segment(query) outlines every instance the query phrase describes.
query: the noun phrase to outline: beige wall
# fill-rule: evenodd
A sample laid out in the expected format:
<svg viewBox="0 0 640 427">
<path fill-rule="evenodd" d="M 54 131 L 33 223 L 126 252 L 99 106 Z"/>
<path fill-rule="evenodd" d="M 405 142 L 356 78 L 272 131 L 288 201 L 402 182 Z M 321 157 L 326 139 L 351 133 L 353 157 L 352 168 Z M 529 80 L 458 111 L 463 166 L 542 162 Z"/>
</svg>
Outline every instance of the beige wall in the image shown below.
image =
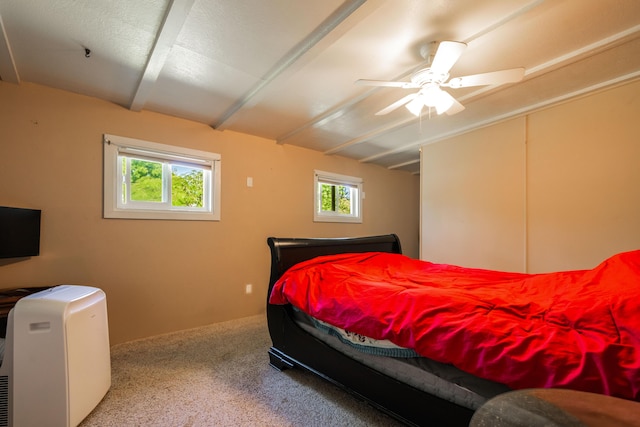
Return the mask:
<svg viewBox="0 0 640 427">
<path fill-rule="evenodd" d="M 43 212 L 40 256 L 18 262 L 4 261 L 0 264 L 0 288 L 53 285 L 62 283 L 83 284 L 102 288 L 107 293 L 112 344 L 152 335 L 260 313 L 264 311 L 269 272 L 268 236 L 295 237 L 330 237 L 398 233 L 406 255 L 417 257 L 419 232 L 419 178 L 409 174 L 295 147 L 278 145 L 273 141 L 228 131 L 218 132 L 206 125 L 149 112 L 133 112 L 109 102 L 26 83 L 16 85 L 0 82 L 0 205 L 40 208 Z M 102 219 L 102 133 L 107 133 L 215 152 L 222 155 L 222 221 L 202 222 Z M 364 224 L 313 223 L 313 169 L 363 177 L 365 194 Z M 245 295 L 244 290 L 247 283 L 253 284 L 254 294 Z M 246 187 L 246 179 L 253 176 L 254 187 Z"/>
<path fill-rule="evenodd" d="M 423 147 L 421 210 L 421 256 L 426 259 L 468 266 L 517 271 L 540 272 L 572 269 L 591 268 L 615 253 L 640 248 L 640 138 L 640 82 L 635 82 L 611 89 L 460 136 Z"/>
<path fill-rule="evenodd" d="M 500 125 L 482 129 L 443 143 L 429 145 L 422 148 L 422 258 L 435 262 L 452 263 L 465 266 L 507 270 L 522 269 L 524 236 L 522 225 L 524 218 L 524 175 L 522 171 L 525 146 L 521 129 L 523 119 L 517 119 Z"/>
</svg>

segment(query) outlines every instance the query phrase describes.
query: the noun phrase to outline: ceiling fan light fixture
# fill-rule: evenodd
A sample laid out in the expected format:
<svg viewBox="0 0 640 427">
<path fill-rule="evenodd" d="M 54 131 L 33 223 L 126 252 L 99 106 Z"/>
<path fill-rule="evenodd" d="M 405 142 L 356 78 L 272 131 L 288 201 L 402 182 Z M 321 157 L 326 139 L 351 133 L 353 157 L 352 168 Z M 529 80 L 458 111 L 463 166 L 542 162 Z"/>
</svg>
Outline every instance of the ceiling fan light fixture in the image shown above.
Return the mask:
<svg viewBox="0 0 640 427">
<path fill-rule="evenodd" d="M 438 115 L 444 113 L 450 109 L 454 103 L 454 99 L 450 96 L 449 96 L 443 91 L 439 91 L 438 97 L 435 103 L 435 108 Z"/>
<path fill-rule="evenodd" d="M 418 95 L 411 101 L 404 106 L 414 115 L 419 116 L 425 104 L 422 95 Z"/>
<path fill-rule="evenodd" d="M 438 115 L 444 113 L 452 107 L 454 100 L 449 94 L 443 91 L 436 86 L 431 86 L 420 91 L 420 93 L 412 100 L 404 106 L 415 116 L 419 116 L 424 106 L 435 109 Z"/>
<path fill-rule="evenodd" d="M 453 101 L 444 101 L 435 106 L 437 114 L 439 115 L 444 113 L 450 109 L 453 103 Z"/>
<path fill-rule="evenodd" d="M 447 93 L 443 91 L 437 86 L 433 85 L 424 89 L 422 94 L 424 106 L 425 105 L 429 107 L 435 108 L 438 115 L 439 115 L 447 111 L 453 105 L 454 99 Z"/>
</svg>

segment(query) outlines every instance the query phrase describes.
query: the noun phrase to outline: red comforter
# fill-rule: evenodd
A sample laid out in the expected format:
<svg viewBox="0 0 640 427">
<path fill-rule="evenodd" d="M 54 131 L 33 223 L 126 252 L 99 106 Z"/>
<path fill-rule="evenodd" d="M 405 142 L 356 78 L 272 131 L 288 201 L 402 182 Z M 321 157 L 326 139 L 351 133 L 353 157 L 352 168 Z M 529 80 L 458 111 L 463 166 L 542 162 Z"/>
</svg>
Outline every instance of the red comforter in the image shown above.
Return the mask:
<svg viewBox="0 0 640 427">
<path fill-rule="evenodd" d="M 453 365 L 471 374 L 505 384 L 515 389 L 534 387 L 560 387 L 601 393 L 640 401 L 640 250 L 615 255 L 593 269 L 541 274 L 524 274 L 465 268 L 416 260 L 401 255 L 382 253 L 347 254 L 318 257 L 290 268 L 274 286 L 269 301 L 273 304 L 290 303 L 312 316 L 339 327 L 377 339 L 387 339 L 398 345 L 414 349 L 423 356 Z"/>
</svg>

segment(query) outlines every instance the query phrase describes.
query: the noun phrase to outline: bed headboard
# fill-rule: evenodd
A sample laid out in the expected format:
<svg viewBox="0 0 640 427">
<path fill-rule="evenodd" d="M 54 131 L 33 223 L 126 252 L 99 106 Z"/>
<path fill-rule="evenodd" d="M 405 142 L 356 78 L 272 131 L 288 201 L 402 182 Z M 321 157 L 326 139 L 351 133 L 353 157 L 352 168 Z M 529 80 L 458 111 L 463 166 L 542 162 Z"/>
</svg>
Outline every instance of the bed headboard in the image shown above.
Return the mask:
<svg viewBox="0 0 640 427">
<path fill-rule="evenodd" d="M 281 238 L 269 237 L 267 241 L 271 252 L 271 265 L 270 288 L 286 270 L 298 263 L 318 256 L 345 253 L 382 252 L 401 253 L 401 246 L 398 236 L 394 234 L 387 235 L 347 238 Z"/>
</svg>

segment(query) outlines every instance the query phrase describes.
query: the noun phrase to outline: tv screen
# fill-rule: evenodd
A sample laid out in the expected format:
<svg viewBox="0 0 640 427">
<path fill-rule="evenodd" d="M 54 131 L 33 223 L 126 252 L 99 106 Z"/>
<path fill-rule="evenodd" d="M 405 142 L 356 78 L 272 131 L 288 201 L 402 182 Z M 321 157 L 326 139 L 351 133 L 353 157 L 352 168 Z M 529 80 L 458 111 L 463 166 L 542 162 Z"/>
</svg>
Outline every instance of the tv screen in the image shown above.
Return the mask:
<svg viewBox="0 0 640 427">
<path fill-rule="evenodd" d="M 7 207 L 0 206 L 0 258 L 26 257 L 39 255 L 40 241 L 40 230 L 41 210 Z"/>
</svg>

